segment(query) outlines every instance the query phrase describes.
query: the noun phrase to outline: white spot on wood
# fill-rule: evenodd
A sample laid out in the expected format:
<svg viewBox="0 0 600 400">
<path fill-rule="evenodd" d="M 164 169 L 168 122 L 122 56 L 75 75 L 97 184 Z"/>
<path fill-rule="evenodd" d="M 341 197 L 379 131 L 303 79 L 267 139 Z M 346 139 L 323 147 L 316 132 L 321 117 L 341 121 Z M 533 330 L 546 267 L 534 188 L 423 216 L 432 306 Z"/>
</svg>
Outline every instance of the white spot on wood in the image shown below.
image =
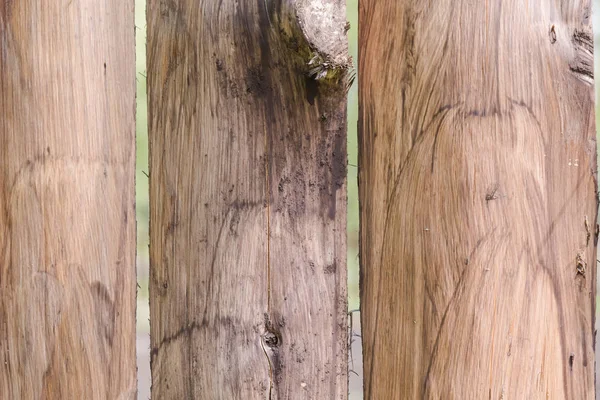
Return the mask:
<svg viewBox="0 0 600 400">
<path fill-rule="evenodd" d="M 295 4 L 297 17 L 303 32 L 311 47 L 336 67 L 346 67 L 350 66 L 350 58 L 348 52 L 348 44 L 345 27 L 347 22 L 346 19 L 346 13 L 345 2 L 337 0 L 296 0 Z"/>
</svg>

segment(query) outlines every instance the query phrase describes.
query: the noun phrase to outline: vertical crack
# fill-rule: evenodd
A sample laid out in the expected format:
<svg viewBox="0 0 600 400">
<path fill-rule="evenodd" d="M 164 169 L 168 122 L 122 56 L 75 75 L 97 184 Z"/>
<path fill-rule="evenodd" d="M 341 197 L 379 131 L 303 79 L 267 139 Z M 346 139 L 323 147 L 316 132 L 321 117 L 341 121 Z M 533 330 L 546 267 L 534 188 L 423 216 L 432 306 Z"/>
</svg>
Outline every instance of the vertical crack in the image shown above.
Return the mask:
<svg viewBox="0 0 600 400">
<path fill-rule="evenodd" d="M 270 193 L 269 170 L 269 154 L 265 151 L 265 171 L 266 191 L 266 202 L 267 224 L 266 228 L 267 244 L 266 268 L 267 270 L 267 310 L 270 316 L 271 310 L 271 277 L 270 254 Z M 267 149 L 267 139 L 265 136 L 265 150 Z"/>
<path fill-rule="evenodd" d="M 265 325 L 266 333 L 260 339 L 261 346 L 269 364 L 269 387 L 267 400 L 272 400 L 273 380 L 273 366 L 270 358 L 265 346 L 265 336 L 268 331 L 268 321 L 270 320 L 271 308 L 271 276 L 270 253 L 270 184 L 270 180 L 269 178 L 270 172 L 269 168 L 270 158 L 268 142 L 268 135 L 265 131 L 264 158 L 266 201 L 266 226 L 267 246 L 266 265 L 267 287 L 267 312 L 265 315 Z"/>
</svg>

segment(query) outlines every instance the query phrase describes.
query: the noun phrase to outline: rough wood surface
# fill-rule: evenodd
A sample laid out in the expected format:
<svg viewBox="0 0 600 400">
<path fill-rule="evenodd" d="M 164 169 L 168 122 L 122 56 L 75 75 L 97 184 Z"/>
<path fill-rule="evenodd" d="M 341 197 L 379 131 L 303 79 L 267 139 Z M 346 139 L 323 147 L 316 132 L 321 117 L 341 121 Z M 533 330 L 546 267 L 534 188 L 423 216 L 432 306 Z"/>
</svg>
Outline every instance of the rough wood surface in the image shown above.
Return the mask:
<svg viewBox="0 0 600 400">
<path fill-rule="evenodd" d="M 134 399 L 136 394 L 135 333 L 135 232 L 134 192 L 135 132 L 134 126 L 135 84 L 133 15 L 133 2 L 116 0 L 102 1 L 84 0 L 55 2 L 3 1 L 0 7 L 0 399 Z"/>
<path fill-rule="evenodd" d="M 150 0 L 148 7 L 148 68 L 150 131 L 151 261 L 150 287 L 152 396 L 161 399 L 338 399 L 347 396 L 346 203 L 346 101 L 341 65 L 335 65 L 335 52 L 310 47 L 302 32 L 315 32 L 308 20 L 298 21 L 291 1 L 238 2 L 234 1 Z M 322 1 L 343 13 L 343 1 Z M 343 24 L 337 34 L 345 35 Z"/>
<path fill-rule="evenodd" d="M 363 0 L 360 5 L 360 117 L 361 285 L 366 399 L 592 399 L 594 395 L 594 321 L 596 269 L 596 165 L 590 1 L 421 1 Z"/>
</svg>

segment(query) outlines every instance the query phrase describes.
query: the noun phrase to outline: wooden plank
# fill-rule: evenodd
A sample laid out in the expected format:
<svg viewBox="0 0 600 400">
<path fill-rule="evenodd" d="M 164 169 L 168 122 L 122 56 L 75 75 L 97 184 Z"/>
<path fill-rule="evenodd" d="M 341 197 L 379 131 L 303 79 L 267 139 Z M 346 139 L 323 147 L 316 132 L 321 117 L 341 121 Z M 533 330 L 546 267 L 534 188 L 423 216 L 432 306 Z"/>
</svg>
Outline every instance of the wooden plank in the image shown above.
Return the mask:
<svg viewBox="0 0 600 400">
<path fill-rule="evenodd" d="M 4 1 L 0 7 L 0 399 L 134 399 L 136 395 L 135 332 L 135 225 L 134 188 L 135 138 L 135 91 L 133 1 L 99 1 L 87 0 L 52 2 Z"/>
<path fill-rule="evenodd" d="M 150 283 L 152 395 L 157 398 L 256 399 L 333 399 L 347 396 L 346 238 L 346 97 L 343 77 L 348 65 L 344 7 L 336 1 L 297 1 L 295 10 L 288 1 L 242 2 L 226 0 L 220 2 L 181 0 L 166 2 L 151 0 L 148 9 L 148 65 L 150 132 L 151 250 L 151 276 Z M 326 72 L 328 76 L 307 76 L 312 67 Z M 320 25 L 322 33 L 335 29 L 333 36 L 322 38 L 317 32 Z"/>
<path fill-rule="evenodd" d="M 596 170 L 591 13 L 589 1 L 516 0 L 484 2 L 462 1 L 394 1 L 364 0 L 360 10 L 360 166 L 362 305 L 366 399 L 483 399 L 592 399 L 594 395 L 594 336 L 597 227 Z"/>
</svg>

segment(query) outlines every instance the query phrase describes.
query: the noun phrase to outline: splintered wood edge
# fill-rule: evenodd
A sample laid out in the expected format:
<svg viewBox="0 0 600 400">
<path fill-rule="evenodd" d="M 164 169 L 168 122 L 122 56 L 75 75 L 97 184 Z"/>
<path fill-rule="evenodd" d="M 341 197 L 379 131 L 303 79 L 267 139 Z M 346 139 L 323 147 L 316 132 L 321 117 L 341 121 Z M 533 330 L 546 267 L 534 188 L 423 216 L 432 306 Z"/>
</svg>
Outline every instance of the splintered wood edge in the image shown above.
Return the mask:
<svg viewBox="0 0 600 400">
<path fill-rule="evenodd" d="M 303 33 L 311 48 L 321 56 L 323 60 L 329 64 L 328 69 L 350 69 L 352 65 L 352 61 L 348 51 L 347 26 L 345 0 L 295 0 L 295 6 L 296 16 Z"/>
</svg>

